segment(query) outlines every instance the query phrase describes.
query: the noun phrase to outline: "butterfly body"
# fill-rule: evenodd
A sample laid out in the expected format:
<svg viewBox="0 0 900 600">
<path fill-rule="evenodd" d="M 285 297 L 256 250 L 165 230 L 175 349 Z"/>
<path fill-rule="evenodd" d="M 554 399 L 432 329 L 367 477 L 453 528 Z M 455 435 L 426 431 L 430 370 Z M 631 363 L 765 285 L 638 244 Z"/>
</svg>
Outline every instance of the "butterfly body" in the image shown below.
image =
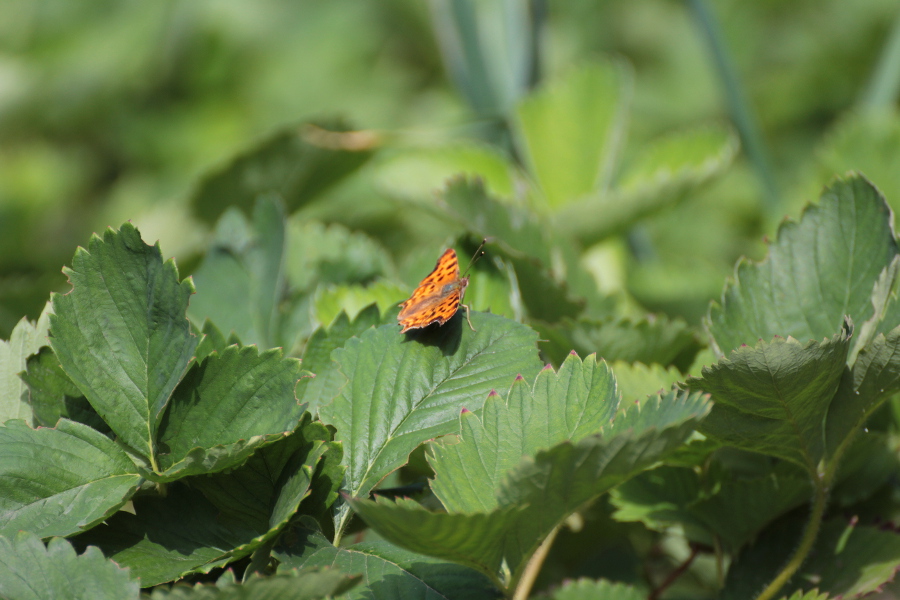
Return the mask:
<svg viewBox="0 0 900 600">
<path fill-rule="evenodd" d="M 455 315 L 461 305 L 468 310 L 462 302 L 469 277 L 461 277 L 456 252 L 452 249 L 448 249 L 440 257 L 434 269 L 419 285 L 408 300 L 402 303 L 398 321 L 402 328 L 400 333 L 404 333 L 412 329 L 422 328 L 435 323 L 442 325 Z"/>
</svg>

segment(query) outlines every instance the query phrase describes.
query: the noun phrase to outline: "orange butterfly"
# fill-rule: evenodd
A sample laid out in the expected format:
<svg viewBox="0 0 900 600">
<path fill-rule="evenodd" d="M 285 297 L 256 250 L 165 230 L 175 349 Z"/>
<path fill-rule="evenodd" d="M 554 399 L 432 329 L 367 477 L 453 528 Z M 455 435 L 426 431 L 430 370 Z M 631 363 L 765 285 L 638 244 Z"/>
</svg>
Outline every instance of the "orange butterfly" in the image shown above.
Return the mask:
<svg viewBox="0 0 900 600">
<path fill-rule="evenodd" d="M 466 318 L 471 329 L 475 331 L 469 318 L 469 307 L 461 303 L 469 280 L 469 276 L 461 277 L 456 252 L 452 249 L 448 249 L 440 257 L 434 269 L 419 285 L 412 294 L 410 298 L 401 304 L 401 310 L 397 319 L 402 328 L 400 333 L 404 333 L 412 329 L 422 328 L 435 323 L 442 325 L 455 315 L 461 305 L 466 311 Z"/>
</svg>

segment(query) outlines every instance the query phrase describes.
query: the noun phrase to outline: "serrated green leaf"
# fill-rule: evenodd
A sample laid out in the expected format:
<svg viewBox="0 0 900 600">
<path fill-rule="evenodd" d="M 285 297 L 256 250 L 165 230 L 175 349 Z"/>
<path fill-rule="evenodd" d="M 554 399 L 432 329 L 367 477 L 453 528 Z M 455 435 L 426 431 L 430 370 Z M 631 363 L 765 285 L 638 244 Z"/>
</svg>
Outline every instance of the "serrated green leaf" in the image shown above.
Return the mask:
<svg viewBox="0 0 900 600">
<path fill-rule="evenodd" d="M 82 555 L 77 555 L 67 540 L 53 537 L 46 548 L 37 535 L 23 531 L 12 537 L 0 537 L 0 597 L 18 600 L 45 600 L 49 598 L 65 598 L 73 600 L 121 600 L 129 598 L 139 599 L 140 583 L 129 575 L 129 571 L 104 558 L 103 554 L 96 548 L 89 546 Z"/>
<path fill-rule="evenodd" d="M 709 409 L 707 400 L 701 394 L 672 393 L 663 398 L 651 399 L 619 416 L 607 429 L 574 443 L 567 441 L 523 460 L 505 479 L 497 496 L 499 508 L 487 513 L 433 513 L 406 499 L 395 503 L 357 499 L 350 500 L 351 506 L 372 527 L 386 539 L 414 551 L 462 563 L 495 577 L 502 561 L 512 574 L 507 584 L 513 588 L 528 560 L 544 538 L 569 515 L 611 488 L 646 468 L 679 446 Z"/>
<path fill-rule="evenodd" d="M 216 508 L 222 522 L 238 522 L 260 533 L 253 540 L 233 550 L 233 555 L 239 556 L 267 541 L 274 539 L 297 511 L 301 503 L 310 495 L 312 482 L 320 460 L 331 447 L 326 442 L 330 436 L 323 424 L 310 422 L 308 416 L 297 431 L 282 441 L 262 448 L 240 467 L 226 474 L 221 473 L 192 480 L 192 486 L 200 491 Z M 332 501 L 340 481 L 334 481 L 331 489 L 323 490 L 319 494 L 332 494 Z"/>
<path fill-rule="evenodd" d="M 656 393 L 662 393 L 672 388 L 673 384 L 683 379 L 681 373 L 674 366 L 666 369 L 659 365 L 648 366 L 638 362 L 631 364 L 617 360 L 611 364 L 621 396 L 624 400 L 632 400 L 641 399 Z"/>
<path fill-rule="evenodd" d="M 338 122 L 323 122 L 318 124 L 309 123 L 285 127 L 247 150 L 219 169 L 206 175 L 192 194 L 190 202 L 195 215 L 207 223 L 212 223 L 218 220 L 228 207 L 235 206 L 249 213 L 258 196 L 272 192 L 283 198 L 290 214 L 357 169 L 369 159 L 377 145 L 377 138 L 366 133 L 347 131 L 346 126 Z"/>
<path fill-rule="evenodd" d="M 410 452 L 427 439 L 454 432 L 460 409 L 479 410 L 491 389 L 507 386 L 518 373 L 530 379 L 540 368 L 535 347 L 536 333 L 524 326 L 494 315 L 472 312 L 471 319 L 477 332 L 473 332 L 463 323 L 464 317 L 458 315 L 442 327 L 427 329 L 401 336 L 394 324 L 365 331 L 360 337 L 351 339 L 331 355 L 348 381 L 331 405 L 320 407 L 322 421 L 337 427 L 336 440 L 343 442 L 347 471 L 344 489 L 353 496 L 365 496 L 388 474 L 405 463 Z M 347 513 L 339 513 L 336 519 L 339 531 Z"/>
<path fill-rule="evenodd" d="M 299 360 L 283 357 L 281 349 L 277 348 L 260 354 L 255 346 L 229 346 L 221 353 L 213 353 L 201 363 L 195 363 L 177 388 L 159 430 L 158 478 L 163 482 L 194 474 L 214 472 L 240 464 L 259 447 L 285 437 L 296 428 L 305 410 L 296 399 L 293 390 L 302 376 Z"/>
<path fill-rule="evenodd" d="M 177 579 L 190 573 L 205 573 L 232 560 L 252 552 L 251 544 L 264 533 L 243 522 L 217 518 L 216 507 L 199 492 L 191 489 L 179 482 L 167 485 L 166 497 L 149 495 L 133 497 L 134 513 L 120 511 L 106 521 L 104 526 L 95 528 L 71 539 L 76 548 L 83 548 L 89 545 L 98 546 L 106 556 L 120 565 L 130 568 L 133 576 L 140 578 L 142 587 L 149 587 Z M 243 549 L 240 554 L 233 554 L 237 548 Z"/>
<path fill-rule="evenodd" d="M 837 180 L 823 193 L 819 205 L 808 206 L 799 222 L 790 221 L 783 223 L 765 261 L 757 264 L 742 261 L 736 268 L 734 281 L 726 286 L 720 305 L 712 304 L 706 324 L 720 352 L 724 353 L 743 344 L 755 344 L 757 340 L 791 336 L 802 341 L 833 336 L 847 315 L 857 324 L 863 324 L 873 313 L 871 298 L 874 287 L 882 272 L 898 254 L 890 209 L 877 189 L 860 175 Z"/>
<path fill-rule="evenodd" d="M 591 354 L 584 361 L 571 354 L 556 374 L 549 366 L 542 370 L 531 385 L 521 378 L 516 379 L 505 401 L 493 391 L 486 400 L 480 416 L 467 412 L 460 415 L 460 440 L 440 440 L 430 445 L 432 455 L 428 460 L 436 474 L 430 488 L 449 512 L 489 512 L 499 506 L 495 496 L 503 479 L 519 464 L 523 456 L 529 456 L 567 440 L 577 442 L 588 435 L 596 433 L 615 416 L 619 403 L 615 380 L 607 365 Z"/>
<path fill-rule="evenodd" d="M 42 537 L 70 535 L 90 528 L 118 510 L 137 489 L 142 480 L 128 456 L 109 438 L 85 425 L 62 419 L 55 428 L 31 429 L 21 420 L 11 420 L 0 428 L 0 534 L 11 535 L 20 529 L 31 531 Z"/>
<path fill-rule="evenodd" d="M 232 331 L 247 344 L 255 343 L 264 348 L 289 344 L 293 341 L 281 331 L 282 323 L 279 307 L 284 292 L 285 280 L 284 264 L 287 250 L 285 214 L 282 200 L 276 196 L 262 196 L 255 202 L 251 222 L 236 210 L 226 213 L 217 224 L 214 240 L 203 262 L 192 277 L 199 292 L 191 304 L 188 315 L 197 323 L 209 319 L 224 331 Z"/>
<path fill-rule="evenodd" d="M 39 426 L 54 427 L 60 418 L 65 418 L 83 423 L 104 433 L 109 433 L 109 429 L 71 379 L 65 374 L 54 352 L 46 345 L 28 359 L 25 373 L 20 374 L 22 379 L 28 387 L 28 400 L 32 407 L 35 424 Z"/>
<path fill-rule="evenodd" d="M 385 281 L 378 281 L 367 286 L 357 285 L 343 285 L 319 287 L 316 291 L 314 299 L 314 307 L 316 320 L 320 323 L 332 323 L 342 311 L 354 317 L 364 309 L 372 304 L 376 304 L 381 313 L 390 313 L 407 296 L 407 291 L 393 283 Z M 385 315 L 384 321 L 392 320 Z"/>
<path fill-rule="evenodd" d="M 739 146 L 737 136 L 728 128 L 705 127 L 669 135 L 646 144 L 646 148 L 626 170 L 614 190 L 605 190 L 580 198 L 562 208 L 554 219 L 555 225 L 568 235 L 576 237 L 582 244 L 590 245 L 617 233 L 625 232 L 640 219 L 673 205 L 686 198 L 690 192 L 724 170 L 733 161 Z"/>
<path fill-rule="evenodd" d="M 331 359 L 332 351 L 342 346 L 351 338 L 359 335 L 364 331 L 381 323 L 381 316 L 377 305 L 373 304 L 360 311 L 352 321 L 343 310 L 327 328 L 321 327 L 316 330 L 308 341 L 302 357 L 302 367 L 316 376 L 300 388 L 299 401 L 308 403 L 308 411 L 315 415 L 320 405 L 329 403 L 337 394 L 341 385 L 345 380 L 340 374 L 335 363 Z"/>
<path fill-rule="evenodd" d="M 65 371 L 120 440 L 147 459 L 153 456 L 156 434 L 166 406 L 175 387 L 184 374 L 199 340 L 191 332 L 185 313 L 193 287 L 189 279 L 179 283 L 174 261 L 163 262 L 159 246 L 148 246 L 143 242 L 137 229 L 127 222 L 118 232 L 108 228 L 102 238 L 93 235 L 87 249 L 78 248 L 71 268 L 65 270 L 74 289 L 66 295 L 54 294 L 52 298 L 54 314 L 50 317 L 51 345 Z"/>
<path fill-rule="evenodd" d="M 702 433 L 725 444 L 789 460 L 814 476 L 825 451 L 824 421 L 841 381 L 850 344 L 850 332 L 846 327 L 843 332 L 821 342 L 812 341 L 804 345 L 792 338 L 761 342 L 754 347 L 743 346 L 715 365 L 703 369 L 702 378 L 691 378 L 685 383 L 689 388 L 709 392 L 716 404 L 701 428 Z"/>
<path fill-rule="evenodd" d="M 568 581 L 547 596 L 553 600 L 646 600 L 648 591 L 623 583 L 616 583 L 606 580 L 579 579 L 575 581 Z"/>
<path fill-rule="evenodd" d="M 33 411 L 26 397 L 26 387 L 19 375 L 25 368 L 28 357 L 38 351 L 40 347 L 48 344 L 47 338 L 51 308 L 48 302 L 37 322 L 32 323 L 23 317 L 14 328 L 9 341 L 0 340 L 0 423 L 13 419 L 21 419 L 31 422 Z"/>
<path fill-rule="evenodd" d="M 227 347 L 231 345 L 242 345 L 240 340 L 237 335 L 233 332 L 226 338 L 219 328 L 211 321 L 207 319 L 203 323 L 202 327 L 195 332 L 202 334 L 202 338 L 195 352 L 195 359 L 198 363 L 214 352 L 222 352 Z"/>
<path fill-rule="evenodd" d="M 282 563 L 279 572 L 288 567 L 335 566 L 345 573 L 363 575 L 362 585 L 351 591 L 348 597 L 353 599 L 360 598 L 385 599 L 419 597 L 436 600 L 477 600 L 496 596 L 496 592 L 489 580 L 475 571 L 402 549 L 383 541 L 356 544 L 351 546 L 338 548 L 332 545 L 319 533 L 304 529 L 298 532 L 302 537 L 302 543 L 278 552 L 277 556 Z"/>
<path fill-rule="evenodd" d="M 547 207 L 556 209 L 597 189 L 605 189 L 610 185 L 627 118 L 631 92 L 631 72 L 623 62 L 606 61 L 588 64 L 572 70 L 563 77 L 540 88 L 521 101 L 517 107 L 514 131 L 517 145 L 535 179 L 541 188 Z"/>
</svg>

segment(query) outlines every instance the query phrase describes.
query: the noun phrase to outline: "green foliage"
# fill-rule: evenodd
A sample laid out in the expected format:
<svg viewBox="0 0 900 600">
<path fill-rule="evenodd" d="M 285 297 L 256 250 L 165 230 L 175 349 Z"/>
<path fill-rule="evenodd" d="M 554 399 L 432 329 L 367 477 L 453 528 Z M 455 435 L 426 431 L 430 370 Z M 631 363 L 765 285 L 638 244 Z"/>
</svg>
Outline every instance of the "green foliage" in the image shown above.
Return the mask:
<svg viewBox="0 0 900 600">
<path fill-rule="evenodd" d="M 0 597 L 91 597 L 210 598 L 546 598 L 823 600 L 889 590 L 900 563 L 896 530 L 900 412 L 900 254 L 890 207 L 899 201 L 897 113 L 900 19 L 891 0 L 783 4 L 574 2 L 456 0 L 306 3 L 301 11 L 286 3 L 77 4 L 13 2 L 0 23 L 0 331 L 0 469 Z M 398 334 L 397 308 L 450 246 L 460 255 L 468 305 L 446 323 Z"/>
</svg>

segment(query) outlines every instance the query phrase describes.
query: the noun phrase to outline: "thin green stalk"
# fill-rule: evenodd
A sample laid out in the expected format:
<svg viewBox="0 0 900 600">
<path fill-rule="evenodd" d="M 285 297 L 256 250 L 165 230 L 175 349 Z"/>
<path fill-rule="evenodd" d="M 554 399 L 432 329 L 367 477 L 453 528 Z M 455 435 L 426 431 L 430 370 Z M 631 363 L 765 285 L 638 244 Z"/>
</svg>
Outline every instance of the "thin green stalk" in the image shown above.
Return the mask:
<svg viewBox="0 0 900 600">
<path fill-rule="evenodd" d="M 888 107 L 896 103 L 900 92 L 900 11 L 898 11 L 887 41 L 872 75 L 860 99 L 860 106 L 866 109 L 880 109 Z"/>
<path fill-rule="evenodd" d="M 755 600 L 771 600 L 800 568 L 810 552 L 817 537 L 824 515 L 828 497 L 828 487 L 825 483 L 824 478 L 819 478 L 815 481 L 816 492 L 811 513 L 799 545 L 783 569 Z"/>
<path fill-rule="evenodd" d="M 766 211 L 773 216 L 777 216 L 781 202 L 779 192 L 771 166 L 771 161 L 756 120 L 747 101 L 736 70 L 727 51 L 721 33 L 721 29 L 705 0 L 688 0 L 688 4 L 706 42 L 725 95 L 726 104 L 731 118 L 740 136 L 743 146 L 763 188 Z"/>
<path fill-rule="evenodd" d="M 552 545 L 559 530 L 560 526 L 558 524 L 549 534 L 537 549 L 530 559 L 517 583 L 512 600 L 526 600 L 529 596 L 535 580 Z"/>
</svg>

